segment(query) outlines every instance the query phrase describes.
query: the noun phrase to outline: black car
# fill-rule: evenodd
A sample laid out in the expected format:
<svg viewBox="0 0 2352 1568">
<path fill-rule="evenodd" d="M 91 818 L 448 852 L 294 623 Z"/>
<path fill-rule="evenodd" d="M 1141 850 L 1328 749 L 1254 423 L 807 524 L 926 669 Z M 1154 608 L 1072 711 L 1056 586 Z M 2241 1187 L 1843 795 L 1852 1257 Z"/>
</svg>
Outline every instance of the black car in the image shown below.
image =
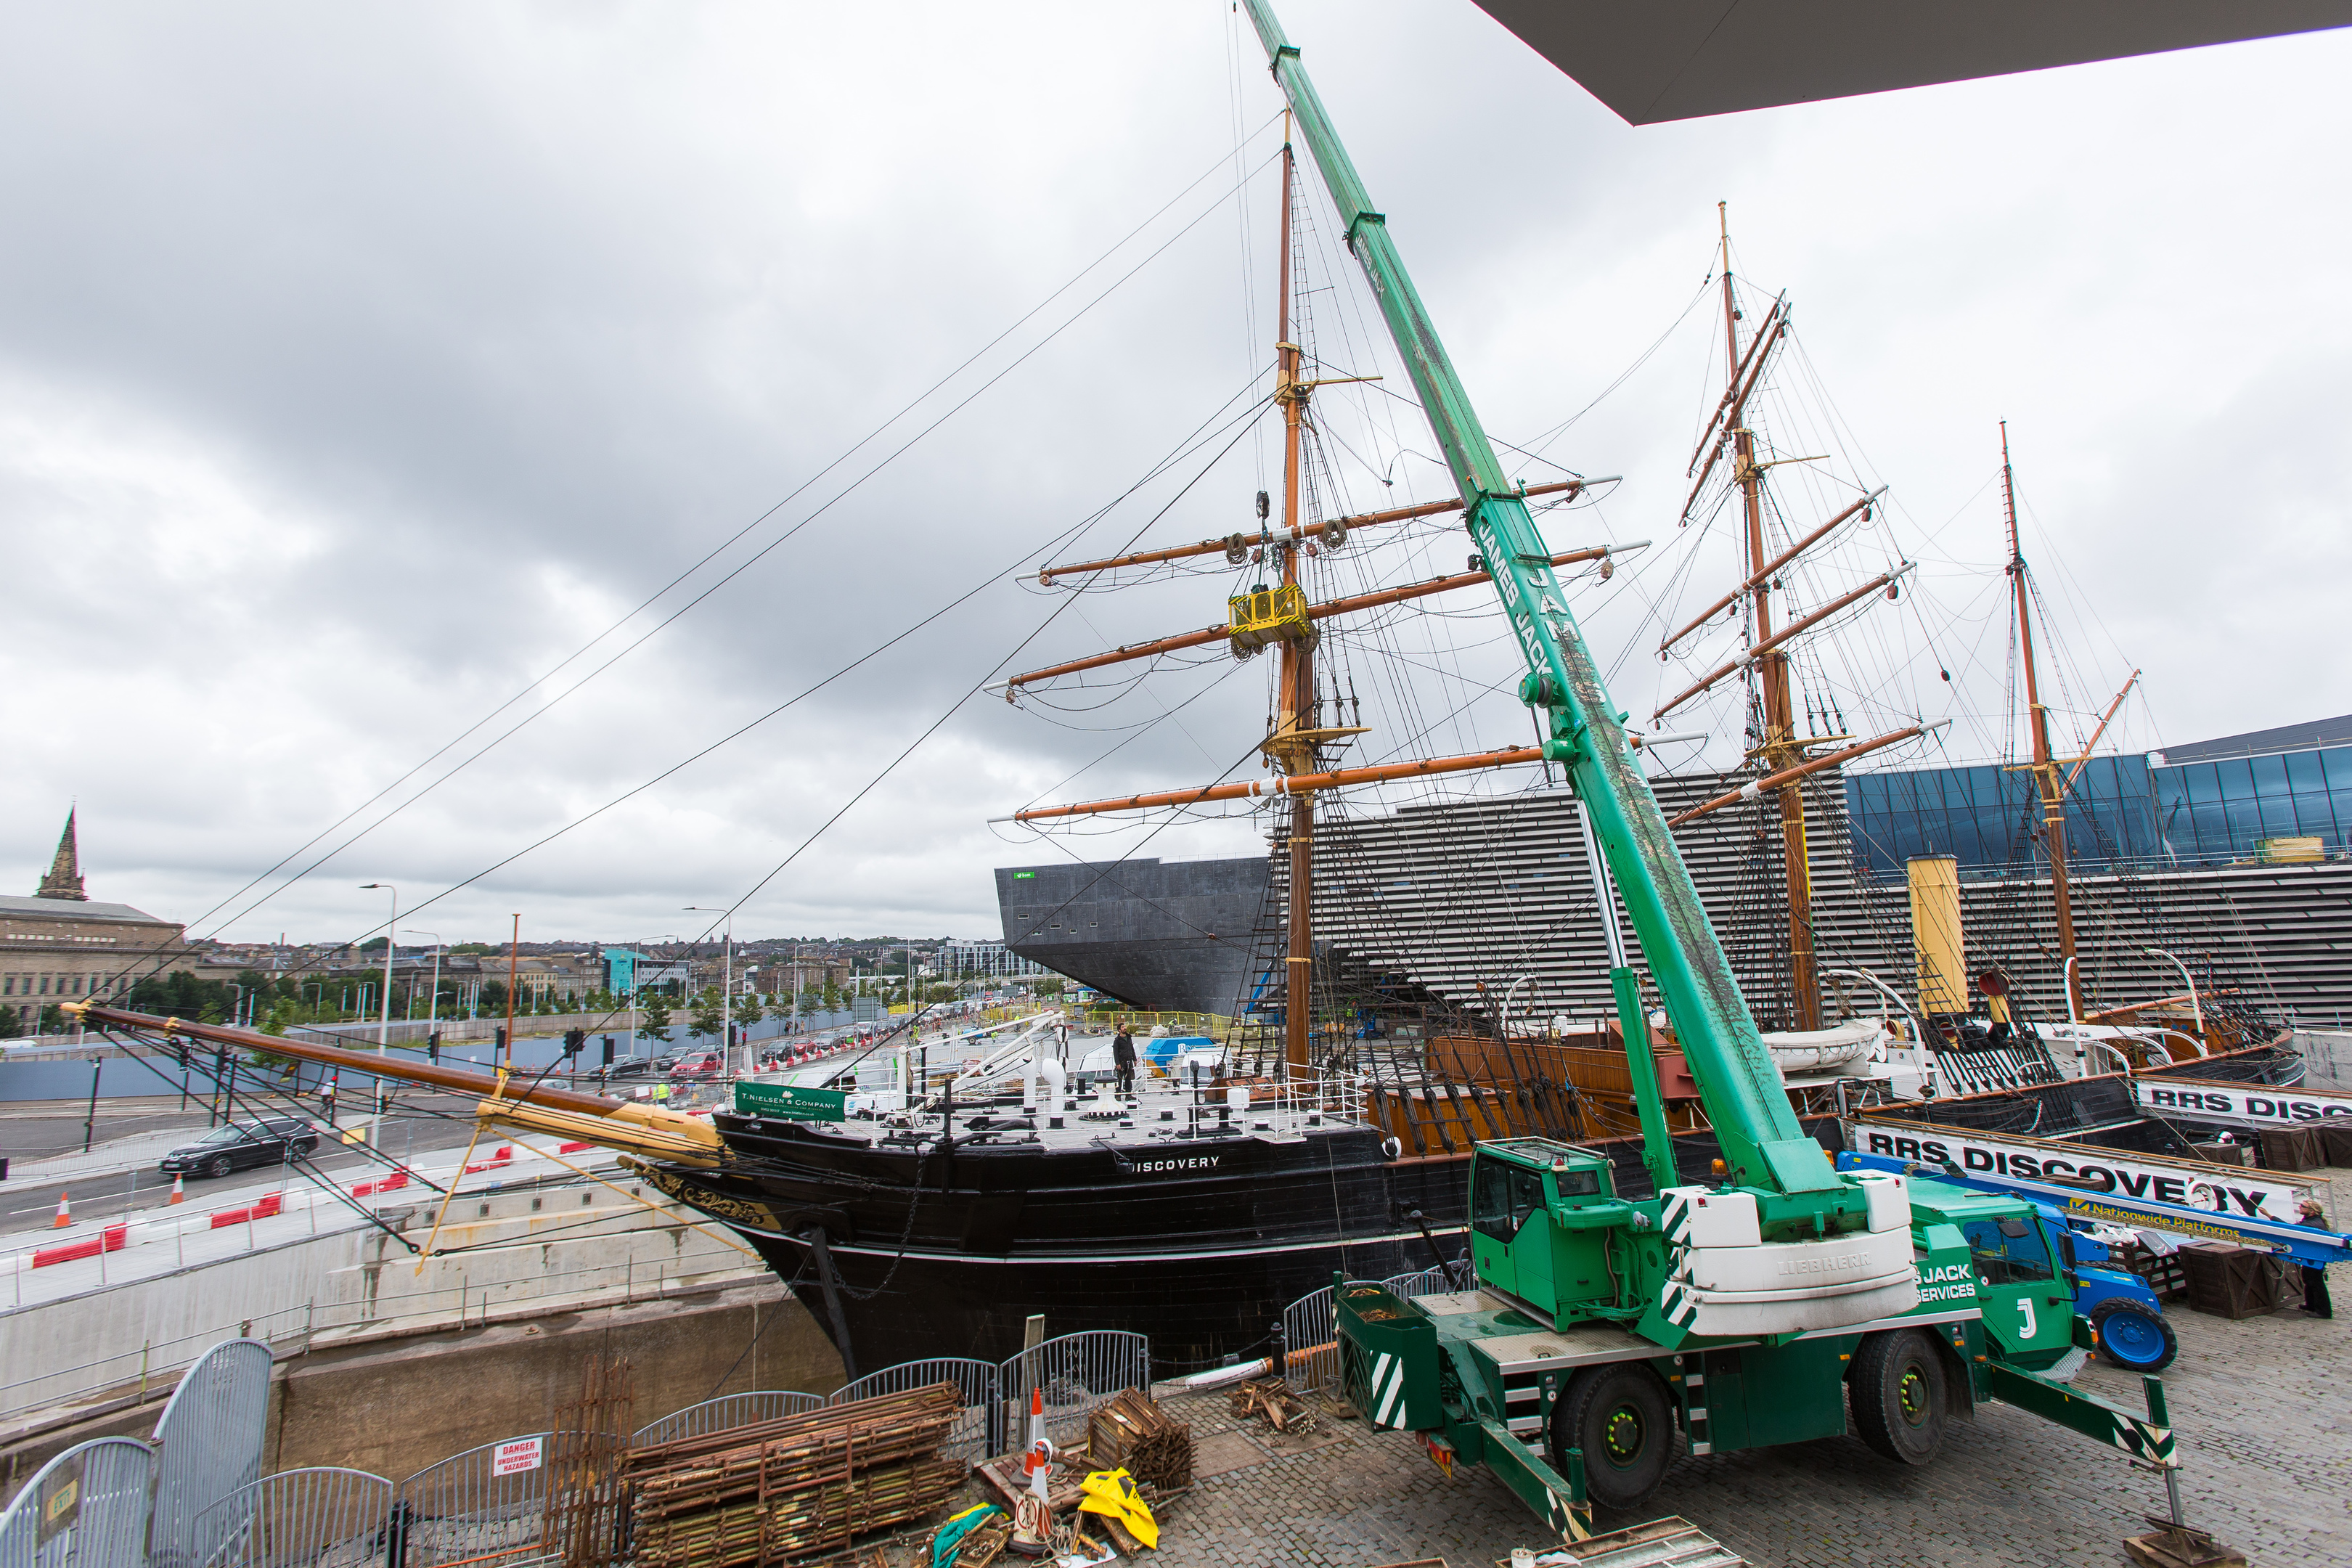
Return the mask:
<svg viewBox="0 0 2352 1568">
<path fill-rule="evenodd" d="M 161 1161 L 159 1168 L 164 1175 L 192 1174 L 222 1177 L 241 1167 L 279 1164 L 298 1154 L 307 1155 L 318 1147 L 318 1130 L 298 1117 L 268 1117 L 253 1121 L 223 1125 L 194 1142 L 173 1149 Z"/>
<path fill-rule="evenodd" d="M 641 1077 L 656 1071 L 667 1073 L 670 1058 L 626 1058 L 617 1060 L 608 1068 L 601 1068 L 596 1076 L 614 1079 Z"/>
</svg>

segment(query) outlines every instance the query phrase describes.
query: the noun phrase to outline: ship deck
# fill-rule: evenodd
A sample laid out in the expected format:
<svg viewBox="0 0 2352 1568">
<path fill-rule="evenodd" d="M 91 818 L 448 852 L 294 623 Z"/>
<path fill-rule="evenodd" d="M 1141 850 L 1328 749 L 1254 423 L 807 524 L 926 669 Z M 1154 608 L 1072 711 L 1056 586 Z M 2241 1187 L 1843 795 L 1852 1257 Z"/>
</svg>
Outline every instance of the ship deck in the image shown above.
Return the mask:
<svg viewBox="0 0 2352 1568">
<path fill-rule="evenodd" d="M 1307 1080 L 1296 1086 L 1255 1085 L 1245 1109 L 1234 1109 L 1224 1088 L 1194 1088 L 1164 1077 L 1139 1078 L 1134 1095 L 1121 1100 L 1106 1087 L 1065 1095 L 1057 1110 L 1042 1096 L 1034 1110 L 1024 1110 L 1017 1089 L 946 1109 L 854 1110 L 841 1122 L 794 1122 L 804 1132 L 859 1142 L 873 1147 L 919 1149 L 952 1133 L 958 1151 L 1018 1147 L 1045 1153 L 1105 1148 L 1129 1158 L 1158 1150 L 1194 1150 L 1240 1140 L 1293 1143 L 1336 1131 L 1367 1129 L 1360 1085 L 1339 1079 Z M 739 1124 L 754 1136 L 782 1119 L 745 1116 Z M 804 1068 L 795 1075 L 776 1075 L 778 1082 L 809 1076 Z"/>
</svg>

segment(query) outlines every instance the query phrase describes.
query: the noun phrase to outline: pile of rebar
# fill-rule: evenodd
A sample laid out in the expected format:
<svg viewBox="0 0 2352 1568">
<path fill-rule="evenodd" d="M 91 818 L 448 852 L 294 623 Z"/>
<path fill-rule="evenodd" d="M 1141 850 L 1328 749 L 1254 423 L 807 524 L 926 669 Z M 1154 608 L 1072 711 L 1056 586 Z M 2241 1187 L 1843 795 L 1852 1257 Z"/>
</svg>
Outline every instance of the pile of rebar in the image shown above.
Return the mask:
<svg viewBox="0 0 2352 1568">
<path fill-rule="evenodd" d="M 1150 1485 L 1164 1492 L 1182 1489 L 1191 1484 L 1194 1454 L 1191 1427 L 1167 1415 L 1158 1404 L 1139 1389 L 1129 1389 L 1090 1414 L 1087 1451 L 1089 1466 L 1097 1471 L 1124 1468 L 1138 1483 Z"/>
<path fill-rule="evenodd" d="M 730 1564 L 775 1563 L 838 1550 L 860 1535 L 926 1514 L 958 1488 L 967 1468 L 961 1461 L 939 1457 L 962 1409 L 957 1386 L 942 1384 L 636 1449 L 626 1459 L 633 1510 L 632 1542 L 637 1568 L 722 1568 Z"/>
</svg>

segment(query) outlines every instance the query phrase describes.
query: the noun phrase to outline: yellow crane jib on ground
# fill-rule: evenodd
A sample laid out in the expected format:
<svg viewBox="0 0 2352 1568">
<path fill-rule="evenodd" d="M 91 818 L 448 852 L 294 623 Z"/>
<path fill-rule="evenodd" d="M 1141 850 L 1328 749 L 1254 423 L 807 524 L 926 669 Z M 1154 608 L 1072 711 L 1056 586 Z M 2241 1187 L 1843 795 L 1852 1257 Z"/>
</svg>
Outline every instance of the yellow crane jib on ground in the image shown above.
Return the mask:
<svg viewBox="0 0 2352 1568">
<path fill-rule="evenodd" d="M 482 1073 L 430 1063 L 416 1063 L 276 1037 L 251 1030 L 149 1015 L 90 1001 L 66 1005 L 89 1027 L 117 1029 L 162 1040 L 183 1037 L 312 1063 L 343 1072 L 372 1075 L 478 1097 L 477 1116 L 485 1125 L 593 1143 L 649 1159 L 704 1166 L 719 1165 L 724 1144 L 717 1131 L 705 1121 L 683 1113 L 576 1090 L 520 1082 L 511 1073 Z"/>
</svg>

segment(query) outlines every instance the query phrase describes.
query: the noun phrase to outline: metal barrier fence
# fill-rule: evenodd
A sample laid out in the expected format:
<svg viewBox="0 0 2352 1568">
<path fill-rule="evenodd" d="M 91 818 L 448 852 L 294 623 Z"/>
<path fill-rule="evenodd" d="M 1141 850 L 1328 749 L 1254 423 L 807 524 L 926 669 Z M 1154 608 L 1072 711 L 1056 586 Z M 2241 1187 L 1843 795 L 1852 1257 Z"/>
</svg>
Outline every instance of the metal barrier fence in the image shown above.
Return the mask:
<svg viewBox="0 0 2352 1568">
<path fill-rule="evenodd" d="M 408 1478 L 398 1489 L 405 1563 L 394 1568 L 437 1568 L 462 1563 L 482 1568 L 519 1562 L 540 1554 L 546 1509 L 548 1433 L 538 1433 L 501 1440 L 451 1457 Z"/>
<path fill-rule="evenodd" d="M 367 1472 L 336 1468 L 309 1468 L 280 1472 L 256 1481 L 219 1500 L 198 1518 L 198 1533 L 219 1542 L 201 1568 L 389 1568 L 404 1557 L 403 1516 L 394 1509 L 394 1483 Z"/>
<path fill-rule="evenodd" d="M 105 1436 L 71 1447 L 43 1466 L 0 1515 L 0 1568 L 141 1568 L 146 1562 L 147 1531 L 156 1470 L 155 1450 L 135 1438 Z"/>
<path fill-rule="evenodd" d="M 338 1301 L 316 1300 L 247 1319 L 252 1339 L 267 1341 L 289 1354 L 310 1348 L 314 1337 L 348 1329 L 386 1333 L 456 1322 L 462 1327 L 479 1325 L 502 1313 L 551 1310 L 548 1303 L 567 1298 L 605 1296 L 617 1289 L 627 1302 L 664 1299 L 688 1278 L 702 1281 L 731 1261 L 744 1263 L 746 1278 L 763 1273 L 724 1245 L 683 1228 L 684 1221 L 664 1220 L 646 1225 L 680 1227 L 680 1251 L 643 1265 L 632 1255 L 614 1263 L 487 1282 L 468 1282 L 384 1299 Z M 226 1336 L 236 1337 L 240 1324 L 231 1322 L 170 1340 L 159 1340 L 84 1363 L 44 1365 L 0 1384 L 0 1419 L 95 1396 L 141 1394 L 169 1381 Z M 465 1200 L 523 1205 L 540 1194 L 583 1187 L 551 1176 L 545 1187 L 509 1186 L 497 1193 L 467 1191 Z M 300 1216 L 310 1205 L 332 1214 L 348 1215 L 329 1194 L 292 1188 L 280 1213 Z M 5 1308 L 11 1259 L 0 1255 L 0 1308 Z M 207 1223 L 201 1211 L 185 1222 L 166 1222 L 202 1227 Z"/>
<path fill-rule="evenodd" d="M 1127 1388 L 1150 1388 L 1149 1337 L 1139 1333 L 1111 1331 L 1088 1331 L 1058 1337 L 1007 1359 L 997 1371 L 999 1395 L 1005 1416 L 996 1435 L 1003 1447 L 1025 1432 L 1033 1388 L 1042 1393 L 1047 1436 L 1059 1447 L 1083 1440 L 1089 1414 Z"/>
<path fill-rule="evenodd" d="M 548 1553 L 550 1467 L 557 1434 L 539 1433 L 484 1445 L 418 1471 L 401 1485 L 359 1470 L 316 1467 L 257 1478 L 266 1427 L 271 1351 L 258 1340 L 229 1340 L 200 1356 L 165 1409 L 152 1446 L 130 1437 L 100 1438 L 66 1451 L 39 1471 L 0 1516 L 0 1568 L 518 1568 Z M 666 1441 L 947 1382 L 960 1388 L 963 1409 L 942 1455 L 967 1459 L 999 1451 L 1024 1430 L 1032 1389 L 1042 1394 L 1048 1434 L 1060 1446 L 1082 1441 L 1087 1415 L 1128 1387 L 1150 1387 L 1150 1342 L 1141 1333 L 1094 1331 L 1062 1336 L 996 1363 L 950 1357 L 906 1363 L 866 1375 L 826 1398 L 797 1391 L 761 1391 L 706 1401 L 640 1428 L 632 1445 Z"/>
<path fill-rule="evenodd" d="M 846 1384 L 826 1402 L 835 1405 L 949 1382 L 958 1385 L 963 1405 L 949 1441 L 941 1447 L 942 1457 L 964 1459 L 977 1458 L 1000 1451 L 1003 1428 L 997 1418 L 1000 1384 L 997 1367 L 989 1363 L 961 1358 L 931 1358 L 887 1367 Z"/>
<path fill-rule="evenodd" d="M 739 1426 L 781 1419 L 832 1404 L 826 1396 L 796 1391 L 771 1390 L 720 1396 L 680 1410 L 639 1428 L 629 1440 L 632 1447 L 651 1446 Z"/>
<path fill-rule="evenodd" d="M 148 1552 L 156 1568 L 202 1568 L 221 1541 L 200 1532 L 198 1523 L 214 1503 L 257 1480 L 260 1477 L 273 1363 L 271 1346 L 257 1339 L 238 1338 L 217 1343 L 190 1367 L 167 1404 L 152 1436 L 159 1455 Z"/>
<path fill-rule="evenodd" d="M 227 1324 L 167 1341 L 151 1341 L 135 1349 L 84 1363 L 45 1366 L 26 1377 L 0 1385 L 0 1419 L 106 1393 L 144 1395 L 152 1386 L 167 1384 L 227 1337 L 236 1338 L 238 1324 Z M 312 1313 L 310 1307 L 299 1306 L 250 1319 L 252 1339 L 289 1346 L 306 1342 Z"/>
<path fill-rule="evenodd" d="M 1297 1392 L 1336 1393 L 1340 1382 L 1340 1364 L 1336 1344 L 1336 1324 L 1331 1289 L 1328 1285 L 1291 1303 L 1283 1312 L 1281 1342 L 1286 1352 L 1312 1351 L 1308 1356 L 1286 1361 L 1285 1374 L 1287 1384 Z M 1407 1297 L 1452 1290 L 1469 1270 L 1466 1256 L 1456 1263 L 1454 1275 L 1435 1268 L 1394 1276 L 1379 1282 L 1392 1292 Z"/>
</svg>

